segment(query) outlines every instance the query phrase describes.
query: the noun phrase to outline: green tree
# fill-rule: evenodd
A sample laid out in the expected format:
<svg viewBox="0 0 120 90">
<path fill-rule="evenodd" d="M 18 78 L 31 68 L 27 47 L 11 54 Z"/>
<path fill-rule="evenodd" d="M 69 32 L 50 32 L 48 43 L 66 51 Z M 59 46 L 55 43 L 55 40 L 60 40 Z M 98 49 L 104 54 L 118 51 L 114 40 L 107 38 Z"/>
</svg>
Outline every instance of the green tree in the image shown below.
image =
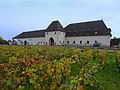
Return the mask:
<svg viewBox="0 0 120 90">
<path fill-rule="evenodd" d="M 8 42 L 1 37 L 0 38 L 0 44 L 8 44 Z"/>
<path fill-rule="evenodd" d="M 111 46 L 118 45 L 120 44 L 120 38 L 113 37 L 115 38 L 111 39 Z"/>
</svg>

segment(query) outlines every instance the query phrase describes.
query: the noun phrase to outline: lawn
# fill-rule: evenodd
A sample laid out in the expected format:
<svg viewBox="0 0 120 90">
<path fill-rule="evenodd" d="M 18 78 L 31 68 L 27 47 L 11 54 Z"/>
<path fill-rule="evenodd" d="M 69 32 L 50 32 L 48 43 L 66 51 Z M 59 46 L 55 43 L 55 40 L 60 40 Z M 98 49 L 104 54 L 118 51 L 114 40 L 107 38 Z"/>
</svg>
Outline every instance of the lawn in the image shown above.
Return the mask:
<svg viewBox="0 0 120 90">
<path fill-rule="evenodd" d="M 98 78 L 97 76 L 98 80 L 99 88 L 98 90 L 120 90 L 120 73 L 117 66 L 115 58 L 115 54 L 113 53 L 108 53 L 107 59 L 107 63 L 104 68 L 105 69 L 100 70 L 99 73 Z"/>
</svg>

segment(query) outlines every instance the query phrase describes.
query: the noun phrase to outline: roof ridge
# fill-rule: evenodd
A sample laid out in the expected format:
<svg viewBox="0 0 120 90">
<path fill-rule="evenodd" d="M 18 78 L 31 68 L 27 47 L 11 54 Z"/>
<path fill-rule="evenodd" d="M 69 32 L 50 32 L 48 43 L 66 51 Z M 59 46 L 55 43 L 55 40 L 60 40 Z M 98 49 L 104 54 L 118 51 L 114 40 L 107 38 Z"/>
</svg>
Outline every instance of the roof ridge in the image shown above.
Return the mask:
<svg viewBox="0 0 120 90">
<path fill-rule="evenodd" d="M 47 30 L 46 29 L 42 29 L 40 30 L 28 31 L 23 32 L 23 33 L 32 32 L 43 31 Z"/>
<path fill-rule="evenodd" d="M 56 21 L 52 21 L 50 25 L 48 26 L 46 30 L 49 31 L 64 31 L 64 29 L 60 22 L 57 20 Z"/>
<path fill-rule="evenodd" d="M 71 23 L 68 25 L 77 24 L 88 23 L 96 22 L 100 21 L 104 21 L 102 20 L 97 20 L 91 21 L 93 20 L 89 21 L 85 21 L 76 23 Z"/>
</svg>

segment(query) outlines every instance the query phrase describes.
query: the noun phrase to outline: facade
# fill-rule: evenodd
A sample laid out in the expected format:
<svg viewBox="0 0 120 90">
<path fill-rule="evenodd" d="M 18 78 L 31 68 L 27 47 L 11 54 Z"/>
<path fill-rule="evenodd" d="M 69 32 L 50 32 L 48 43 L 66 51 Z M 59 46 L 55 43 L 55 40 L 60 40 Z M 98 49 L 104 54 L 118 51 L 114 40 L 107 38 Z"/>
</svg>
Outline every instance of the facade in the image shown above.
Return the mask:
<svg viewBox="0 0 120 90">
<path fill-rule="evenodd" d="M 77 23 L 70 24 L 64 28 L 63 27 L 60 23 L 59 21 L 53 21 L 47 28 L 47 29 L 42 30 L 38 30 L 26 32 L 24 32 L 14 37 L 13 39 L 17 41 L 17 45 L 48 45 L 52 46 L 59 45 L 68 45 L 85 46 L 92 46 L 96 43 L 99 43 L 101 47 L 102 46 L 106 46 L 109 47 L 110 45 L 111 29 L 107 27 L 103 21 L 104 20 L 98 20 L 96 21 L 91 21 L 87 22 Z"/>
</svg>

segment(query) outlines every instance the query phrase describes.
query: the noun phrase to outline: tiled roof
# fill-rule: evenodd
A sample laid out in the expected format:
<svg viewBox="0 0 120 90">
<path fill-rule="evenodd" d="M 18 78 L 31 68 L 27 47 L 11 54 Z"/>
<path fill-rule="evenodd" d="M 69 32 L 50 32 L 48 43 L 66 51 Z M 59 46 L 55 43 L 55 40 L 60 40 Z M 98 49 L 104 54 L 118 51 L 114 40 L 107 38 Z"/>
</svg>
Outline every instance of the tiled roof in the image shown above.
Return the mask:
<svg viewBox="0 0 120 90">
<path fill-rule="evenodd" d="M 13 39 L 23 38 L 27 38 L 40 37 L 45 37 L 45 32 L 57 31 L 61 31 L 66 32 L 66 37 L 70 37 L 81 36 L 95 36 L 106 35 L 110 35 L 111 37 L 111 29 L 106 27 L 105 22 L 104 24 L 103 20 L 99 20 L 95 21 L 91 21 L 87 22 L 77 23 L 70 24 L 64 28 L 62 26 L 59 21 L 54 21 L 50 24 L 46 30 L 38 30 L 34 31 L 24 32 L 14 37 Z"/>
<path fill-rule="evenodd" d="M 45 37 L 45 30 L 38 30 L 34 31 L 24 32 L 14 37 L 13 39 L 24 38 L 28 38 L 41 37 Z"/>
<path fill-rule="evenodd" d="M 98 20 L 96 21 L 92 21 L 79 23 L 69 24 L 69 25 L 65 27 L 66 35 L 66 37 L 81 36 L 93 36 L 106 35 L 110 35 L 111 37 L 111 30 L 107 28 L 103 21 L 104 20 Z"/>
<path fill-rule="evenodd" d="M 61 31 L 65 32 L 64 28 L 63 27 L 58 20 L 57 21 L 53 21 L 48 27 L 46 30 L 47 32 L 56 31 Z"/>
</svg>

